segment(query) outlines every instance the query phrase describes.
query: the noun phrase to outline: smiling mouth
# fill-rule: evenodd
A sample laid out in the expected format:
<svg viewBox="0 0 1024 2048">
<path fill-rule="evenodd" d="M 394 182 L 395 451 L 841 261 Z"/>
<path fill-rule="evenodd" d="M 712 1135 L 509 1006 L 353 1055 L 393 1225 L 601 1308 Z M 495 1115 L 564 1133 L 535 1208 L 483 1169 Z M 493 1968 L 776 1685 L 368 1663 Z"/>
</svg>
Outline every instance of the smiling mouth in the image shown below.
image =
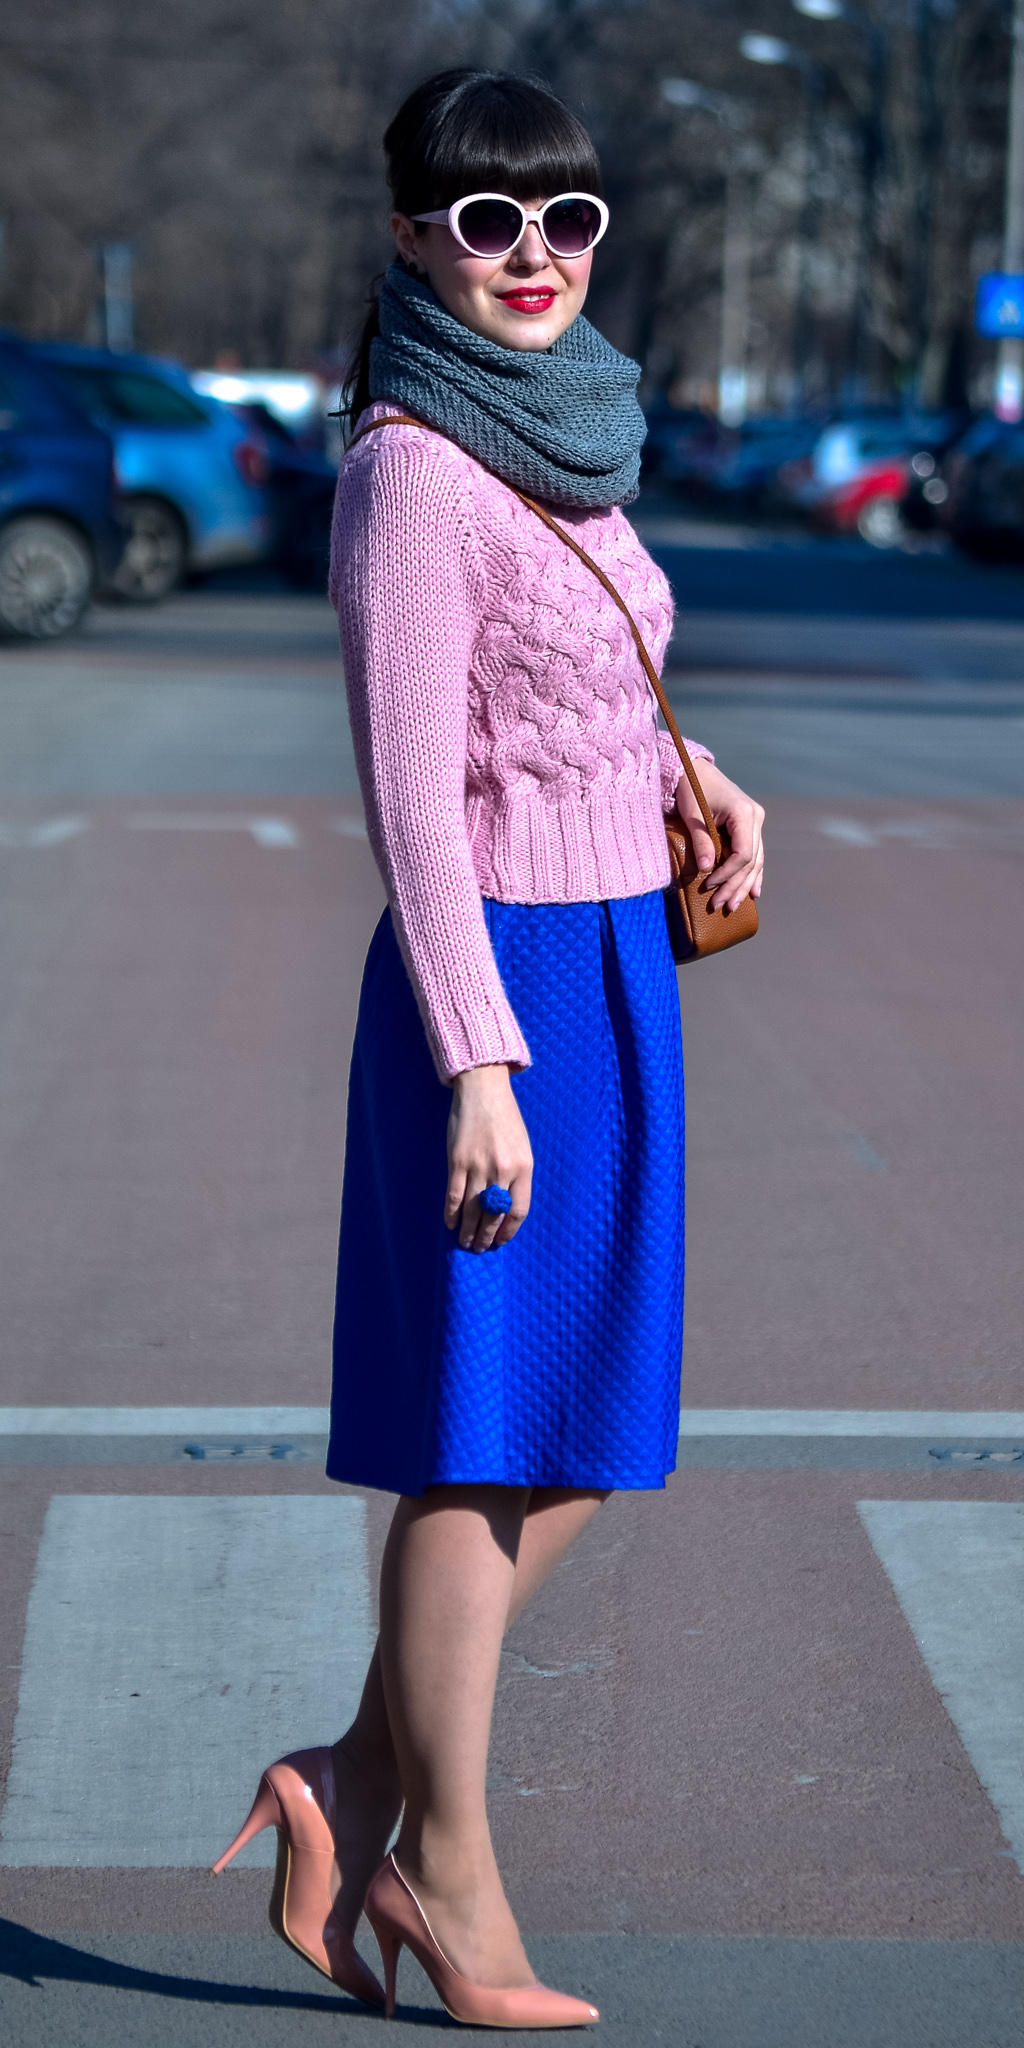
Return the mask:
<svg viewBox="0 0 1024 2048">
<path fill-rule="evenodd" d="M 500 295 L 503 303 L 513 310 L 530 313 L 547 311 L 553 303 L 556 295 L 555 290 L 548 288 L 533 289 L 524 287 Z"/>
</svg>

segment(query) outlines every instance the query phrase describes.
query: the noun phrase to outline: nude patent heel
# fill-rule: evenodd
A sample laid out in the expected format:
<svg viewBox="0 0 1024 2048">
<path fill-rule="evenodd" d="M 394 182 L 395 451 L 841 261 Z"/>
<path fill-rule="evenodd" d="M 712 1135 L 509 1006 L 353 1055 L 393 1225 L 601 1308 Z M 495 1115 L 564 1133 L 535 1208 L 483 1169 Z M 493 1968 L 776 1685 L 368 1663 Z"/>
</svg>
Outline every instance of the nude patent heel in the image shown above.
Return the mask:
<svg viewBox="0 0 1024 2048">
<path fill-rule="evenodd" d="M 382 1925 L 374 1929 L 381 1955 L 384 1974 L 385 2004 L 385 2016 L 393 2019 L 395 2011 L 398 1962 L 403 1944 L 399 1936 L 389 1932 Z"/>
<path fill-rule="evenodd" d="M 336 1921 L 331 1894 L 331 1878 L 335 1860 L 333 1761 L 328 1747 L 293 1753 L 275 1762 L 263 1773 L 250 1814 L 235 1839 L 211 1867 L 218 1876 L 243 1846 L 271 1824 L 278 1832 L 277 1865 L 268 1913 L 273 1930 L 302 1957 L 348 1993 L 380 2009 L 385 1997 L 377 1978 L 360 1957 L 350 1936 Z"/>
<path fill-rule="evenodd" d="M 426 1972 L 449 2015 L 464 2024 L 506 2029 L 561 2028 L 594 2024 L 600 2017 L 596 2006 L 538 1984 L 523 1987 L 501 1988 L 475 1985 L 458 1972 L 443 1953 L 416 1898 L 390 1854 L 373 1879 L 366 1898 L 365 1911 L 380 1947 L 385 1976 L 385 2011 L 388 2018 L 394 2017 L 398 1958 L 405 1944 Z"/>
<path fill-rule="evenodd" d="M 245 1823 L 230 1845 L 212 1866 L 212 1874 L 219 1875 L 241 1849 L 268 1826 L 273 1825 L 281 1829 L 284 1825 L 280 1804 L 268 1777 L 265 1773 L 260 1781 L 255 1800 Z"/>
</svg>

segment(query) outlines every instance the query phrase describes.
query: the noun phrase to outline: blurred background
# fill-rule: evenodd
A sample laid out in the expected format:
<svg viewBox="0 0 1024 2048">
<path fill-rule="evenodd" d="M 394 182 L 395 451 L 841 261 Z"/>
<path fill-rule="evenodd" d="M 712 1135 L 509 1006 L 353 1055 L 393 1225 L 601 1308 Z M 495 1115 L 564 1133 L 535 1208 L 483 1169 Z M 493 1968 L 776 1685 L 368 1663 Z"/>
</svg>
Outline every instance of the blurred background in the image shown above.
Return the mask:
<svg viewBox="0 0 1024 2048">
<path fill-rule="evenodd" d="M 120 0 L 43 1 L 0 37 L 0 326 L 32 344 L 36 368 L 115 442 L 117 516 L 131 536 L 126 557 L 65 483 L 64 513 L 83 541 L 77 573 L 125 598 L 154 600 L 189 575 L 268 561 L 292 583 L 322 588 L 325 530 L 340 442 L 329 416 L 372 280 L 389 258 L 380 133 L 407 87 L 443 64 L 480 63 L 543 75 L 585 117 L 600 147 L 613 219 L 591 289 L 594 320 L 643 366 L 647 487 L 702 508 L 918 552 L 955 546 L 977 557 L 1015 561 L 1024 551 L 1024 73 L 1014 149 L 1013 16 L 1002 0 L 628 0 L 391 0 L 385 24 L 372 0 L 240 4 L 220 11 L 185 0 L 157 0 L 143 15 Z M 63 631 L 76 614 L 73 538 L 50 564 L 63 598 L 50 619 L 0 599 L 0 626 L 32 635 Z M 25 481 L 16 503 L 8 473 L 5 516 L 41 509 L 45 488 Z M 16 395 L 0 408 L 10 473 Z M 44 377 L 34 376 L 35 407 L 45 412 Z"/>
<path fill-rule="evenodd" d="M 726 6 L 676 0 L 391 0 L 385 17 L 370 0 L 199 5 L 190 0 L 156 0 L 142 13 L 124 0 L 42 0 L 2 41 L 0 174 L 6 227 L 0 318 L 27 334 L 140 348 L 206 366 L 227 355 L 247 366 L 307 368 L 344 350 L 372 275 L 387 258 L 379 137 L 396 103 L 413 81 L 444 64 L 478 62 L 542 74 L 586 116 L 602 154 L 612 212 L 611 237 L 595 281 L 594 312 L 614 342 L 642 360 L 648 388 L 715 411 L 722 367 L 746 382 L 747 410 L 866 397 L 983 406 L 993 397 L 993 347 L 973 333 L 975 282 L 1002 260 L 1011 12 L 993 0 L 799 0 L 733 0 Z M 728 365 L 719 361 L 723 275 L 746 296 Z"/>
</svg>

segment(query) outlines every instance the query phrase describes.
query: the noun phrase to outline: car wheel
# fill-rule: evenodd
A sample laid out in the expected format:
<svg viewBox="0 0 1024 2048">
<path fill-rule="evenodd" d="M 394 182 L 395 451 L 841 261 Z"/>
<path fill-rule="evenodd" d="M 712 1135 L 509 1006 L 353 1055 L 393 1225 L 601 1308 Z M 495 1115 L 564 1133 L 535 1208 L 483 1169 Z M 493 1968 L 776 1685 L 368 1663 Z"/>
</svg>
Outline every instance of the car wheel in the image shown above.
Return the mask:
<svg viewBox="0 0 1024 2048">
<path fill-rule="evenodd" d="M 188 545 L 183 523 L 172 507 L 158 498 L 140 496 L 128 500 L 124 509 L 129 528 L 129 537 L 120 563 L 112 579 L 111 589 L 121 598 L 134 603 L 153 603 L 165 598 L 181 581 L 186 564 Z"/>
<path fill-rule="evenodd" d="M 899 500 L 889 495 L 879 495 L 867 501 L 861 509 L 857 521 L 857 530 L 862 538 L 875 547 L 886 548 L 898 546 L 905 536 L 905 528 Z"/>
<path fill-rule="evenodd" d="M 35 640 L 54 639 L 74 629 L 89 603 L 93 581 L 93 560 L 88 544 L 74 528 L 46 515 L 27 515 L 11 520 L 0 532 L 0 633 L 6 636 Z"/>
</svg>

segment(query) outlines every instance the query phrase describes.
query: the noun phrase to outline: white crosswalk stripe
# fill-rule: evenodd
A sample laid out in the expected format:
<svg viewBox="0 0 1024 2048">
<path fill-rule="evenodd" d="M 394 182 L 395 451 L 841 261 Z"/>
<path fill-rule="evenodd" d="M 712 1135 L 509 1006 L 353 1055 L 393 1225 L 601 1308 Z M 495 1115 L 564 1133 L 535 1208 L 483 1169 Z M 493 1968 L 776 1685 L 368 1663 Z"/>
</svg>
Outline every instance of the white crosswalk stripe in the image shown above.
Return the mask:
<svg viewBox="0 0 1024 2048">
<path fill-rule="evenodd" d="M 1004 1834 L 1024 1874 L 1024 1502 L 870 1501 L 857 1503 L 862 1520 L 891 1582 L 932 1677 L 977 1772 L 1000 1817 Z"/>
<path fill-rule="evenodd" d="M 242 1823 L 264 1766 L 285 1750 L 336 1740 L 355 1710 L 372 1645 L 363 1501 L 354 1496 L 64 1496 L 50 1502 L 29 1603 L 12 1764 L 0 1827 L 0 1865 L 191 1867 L 209 1865 Z M 274 1840 L 268 1832 L 237 1859 L 262 1865 L 272 1861 Z"/>
</svg>

